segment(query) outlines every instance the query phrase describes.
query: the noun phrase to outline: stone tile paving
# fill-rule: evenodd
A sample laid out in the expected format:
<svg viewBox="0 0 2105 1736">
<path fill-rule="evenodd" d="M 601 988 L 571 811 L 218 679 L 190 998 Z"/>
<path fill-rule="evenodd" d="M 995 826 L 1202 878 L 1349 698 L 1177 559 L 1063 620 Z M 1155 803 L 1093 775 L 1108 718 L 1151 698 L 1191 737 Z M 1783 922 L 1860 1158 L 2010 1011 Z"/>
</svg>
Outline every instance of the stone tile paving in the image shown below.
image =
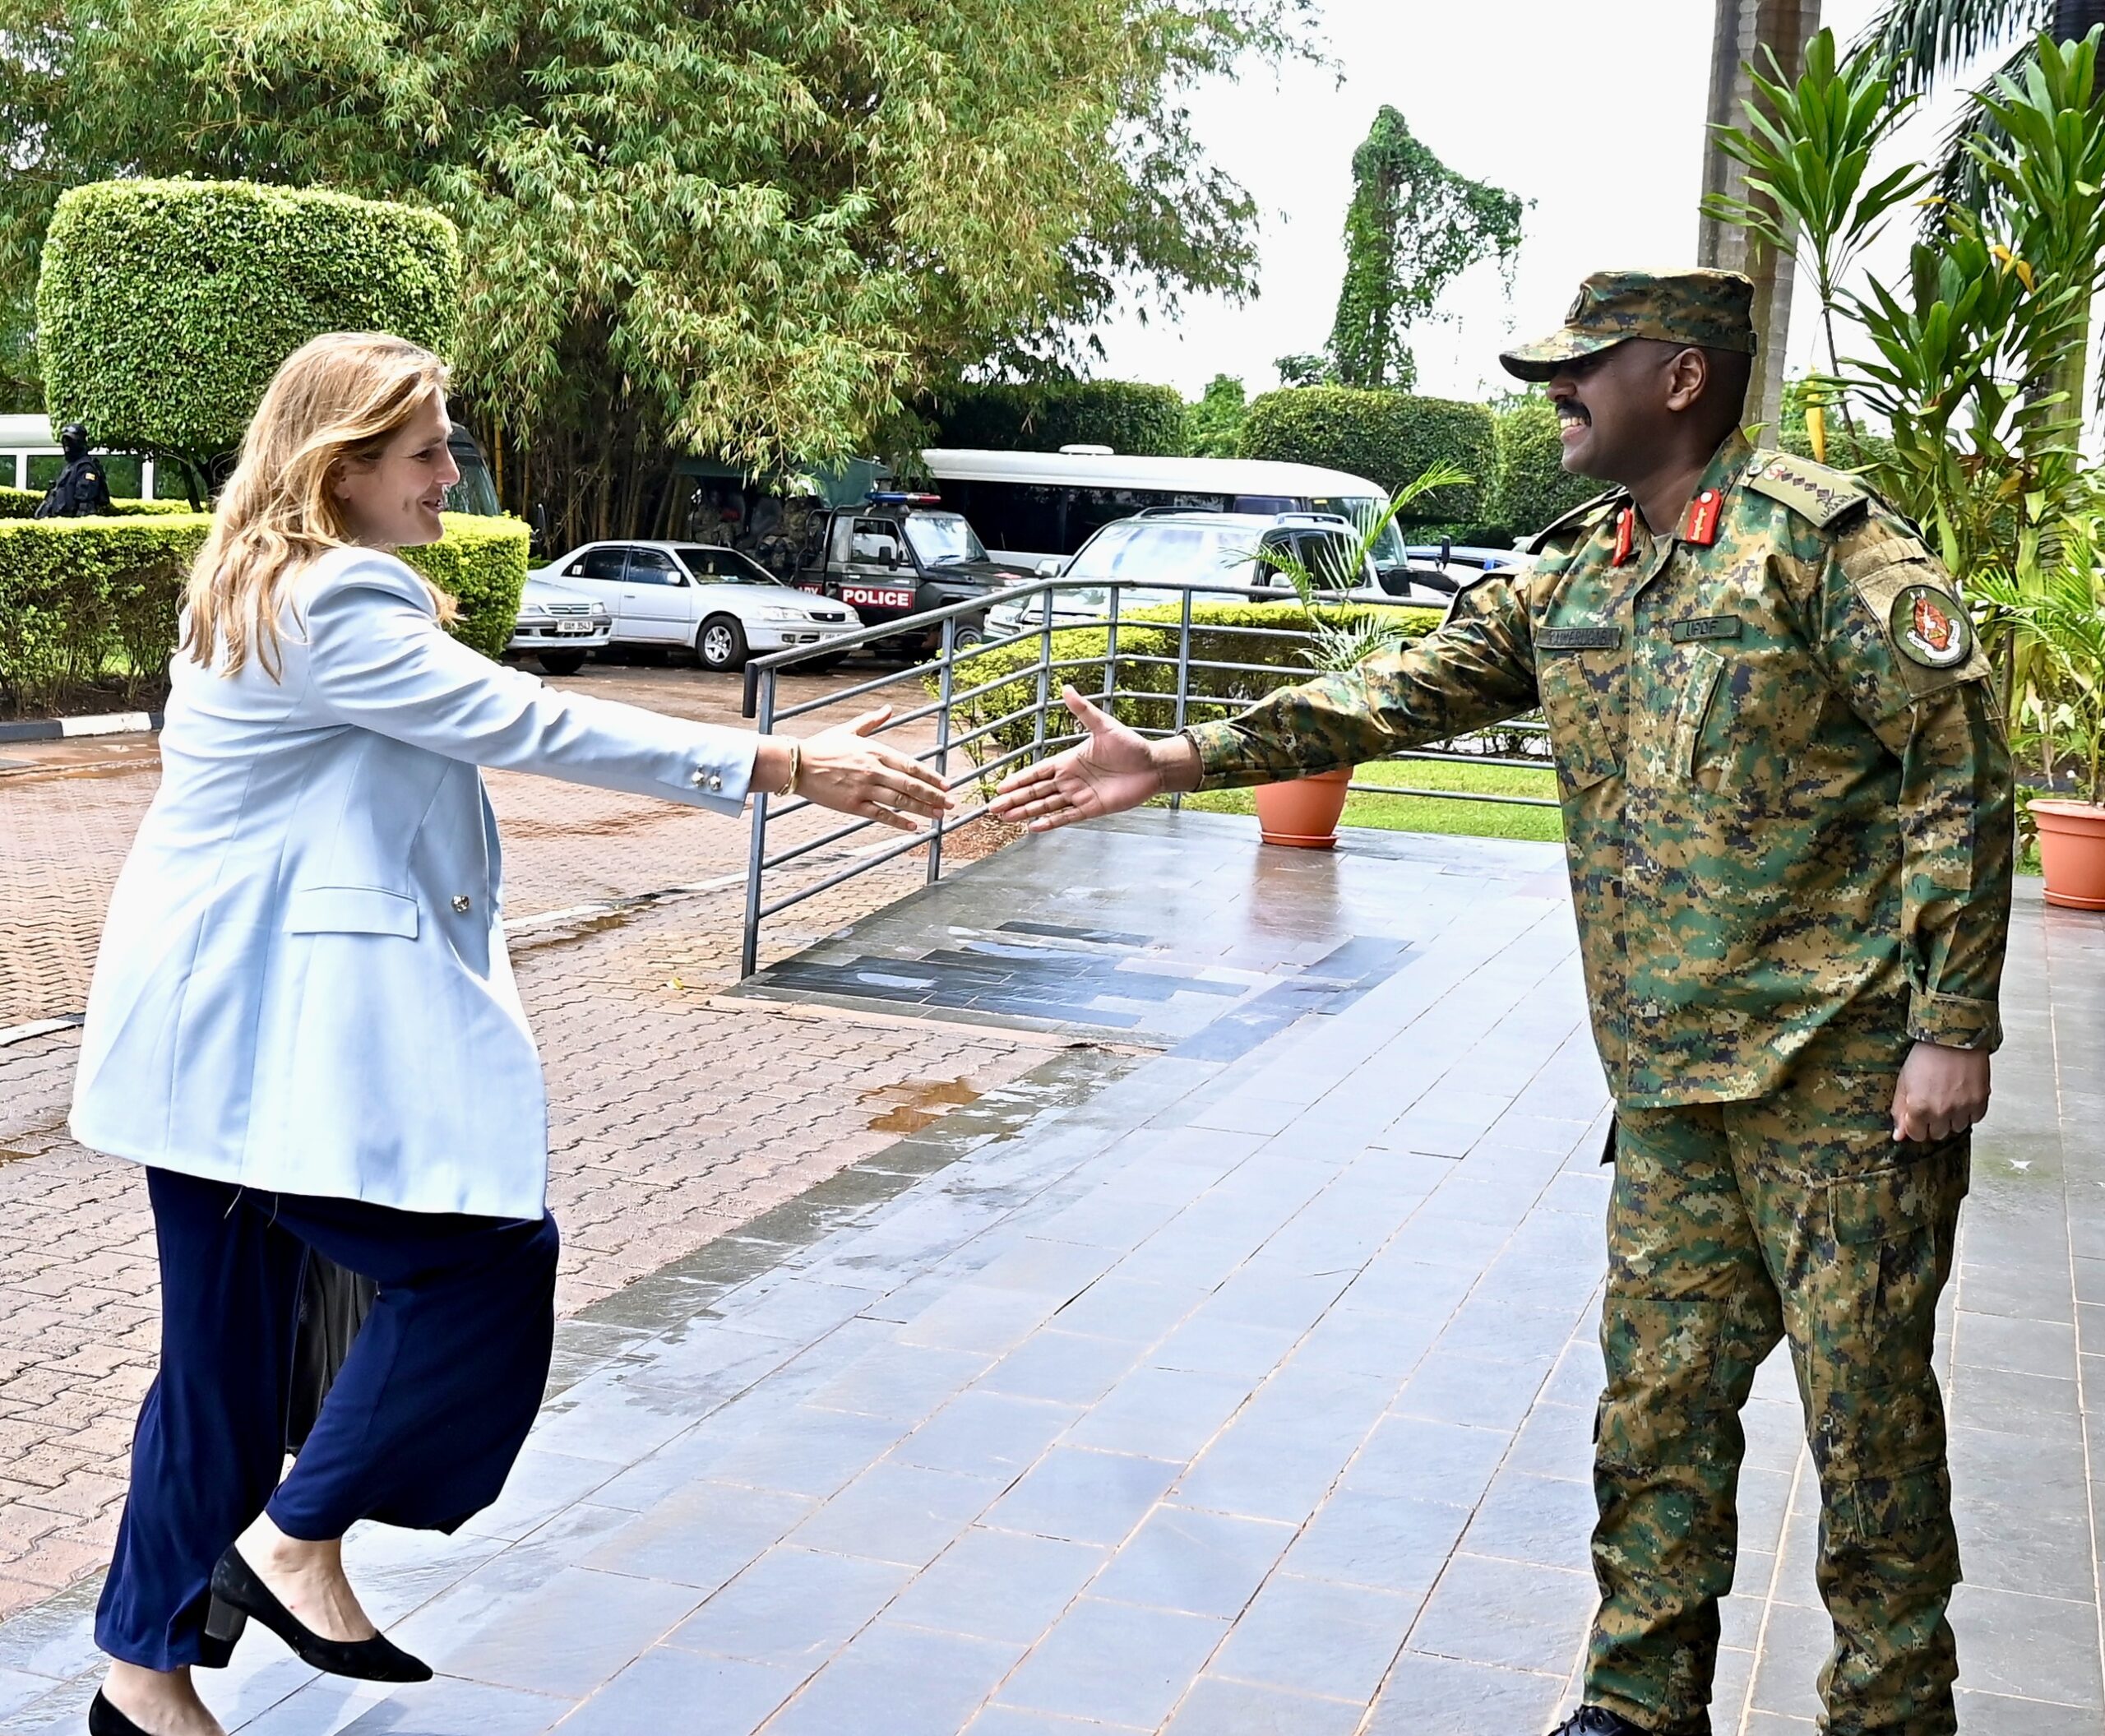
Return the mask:
<svg viewBox="0 0 2105 1736">
<path fill-rule="evenodd" d="M 744 862 L 746 828 L 640 798 L 615 798 L 538 779 L 502 779 L 495 790 L 511 846 L 507 910 L 530 914 L 511 937 L 520 987 L 548 1068 L 553 1201 L 565 1231 L 559 1307 L 572 1314 L 746 1221 L 1045 1057 L 1043 1037 L 813 1008 L 721 1008 L 713 999 L 736 975 L 743 880 L 595 918 L 562 918 L 585 900 L 633 895 Z M 67 1031 L 0 1048 L 0 1288 L 12 1304 L 0 1317 L 0 1613 L 34 1603 L 108 1562 L 135 1416 L 159 1344 L 151 1231 L 137 1172 L 75 1146 L 64 1133 L 78 1035 Z M 77 1009 L 110 881 L 155 779 L 148 760 L 123 776 L 0 781 L 0 970 L 49 970 L 55 995 L 26 1012 Z M 923 863 L 910 858 L 776 918 L 770 947 L 792 950 L 918 884 Z M 79 896 L 46 904 L 35 877 L 16 877 L 27 847 Z M 645 673 L 678 697 L 681 671 L 624 671 L 627 697 Z M 45 937 L 43 951 L 14 949 L 27 929 Z M 28 803 L 45 818 L 16 832 Z"/>
<path fill-rule="evenodd" d="M 1122 870 L 1176 837 L 1188 863 L 1168 918 L 1200 938 L 1184 958 L 1334 954 L 1347 929 L 1409 945 L 1401 965 L 1356 998 L 1275 1033 L 1235 1062 L 1173 1053 L 1107 1065 L 1063 1055 L 567 1322 L 557 1387 L 503 1501 L 453 1538 L 362 1530 L 350 1551 L 372 1606 L 442 1672 L 434 1683 L 394 1691 L 317 1678 L 261 1636 L 207 1690 L 234 1727 L 275 1736 L 324 1732 L 1529 1732 L 1567 1706 L 1593 1591 L 1586 1570 L 1588 1422 L 1597 1383 L 1603 1092 L 1585 1027 L 1570 915 L 1543 847 L 1372 837 L 1332 863 L 1266 862 L 1233 820 L 1148 816 L 997 857 L 923 906 L 932 948 L 950 924 L 985 929 L 987 889 L 1037 884 L 1047 906 L 1092 904 L 1099 928 L 1130 934 L 1155 892 Z M 1943 1352 L 1969 1583 L 1958 1600 L 1968 1731 L 2093 1734 L 2103 1722 L 2092 1456 L 2105 1234 L 2105 1145 L 2098 1134 L 2105 923 L 2045 910 L 2021 901 L 2006 1005 L 2012 1032 L 1965 1221 Z M 1727 1609 L 1717 1726 L 1766 1736 L 1811 1726 L 1811 1684 L 1825 1638 L 1810 1580 L 1811 1484 L 1786 1364 L 1771 1360 L 1749 1412 L 1741 1576 Z M 84 1587 L 0 1625 L 1 1733 L 72 1728 L 92 1678 Z"/>
</svg>

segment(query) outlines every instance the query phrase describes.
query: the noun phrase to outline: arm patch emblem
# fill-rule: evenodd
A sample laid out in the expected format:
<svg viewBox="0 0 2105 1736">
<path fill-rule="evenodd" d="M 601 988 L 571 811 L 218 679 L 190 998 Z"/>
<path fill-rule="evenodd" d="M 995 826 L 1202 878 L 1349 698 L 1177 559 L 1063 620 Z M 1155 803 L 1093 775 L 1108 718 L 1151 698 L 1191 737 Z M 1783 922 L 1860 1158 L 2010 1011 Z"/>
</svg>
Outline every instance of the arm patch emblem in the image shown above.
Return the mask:
<svg viewBox="0 0 2105 1736">
<path fill-rule="evenodd" d="M 1966 610 L 1955 599 L 1934 585 L 1917 582 L 1902 586 L 1895 594 L 1888 617 L 1889 636 L 1902 654 L 1920 665 L 1934 669 L 1950 669 L 1966 660 L 1973 648 L 1972 627 Z"/>
</svg>

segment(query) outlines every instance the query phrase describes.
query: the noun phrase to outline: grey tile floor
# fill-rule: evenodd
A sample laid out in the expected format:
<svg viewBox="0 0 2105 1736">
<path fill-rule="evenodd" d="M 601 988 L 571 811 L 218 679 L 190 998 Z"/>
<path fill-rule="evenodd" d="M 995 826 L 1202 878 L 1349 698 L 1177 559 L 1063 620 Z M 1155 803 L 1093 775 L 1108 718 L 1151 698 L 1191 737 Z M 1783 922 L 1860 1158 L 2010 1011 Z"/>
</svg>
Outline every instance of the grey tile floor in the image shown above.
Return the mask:
<svg viewBox="0 0 2105 1736">
<path fill-rule="evenodd" d="M 362 1529 L 349 1552 L 370 1604 L 441 1678 L 396 1692 L 316 1678 L 257 1630 L 206 1692 L 231 1725 L 258 1736 L 496 1733 L 1045 1736 L 1090 1730 L 1534 1736 L 1567 1706 L 1594 1590 L 1585 1566 L 1606 1117 L 1556 851 L 1547 847 L 1358 834 L 1332 859 L 1261 853 L 1235 822 L 1149 815 L 992 858 L 845 956 L 920 956 L 1028 896 L 1031 919 L 1166 969 L 1237 971 L 1266 993 L 1356 941 L 1392 965 L 1226 1061 L 1182 1030 L 1169 1053 L 1066 1056 L 564 1327 L 553 1394 L 502 1501 L 452 1538 Z M 1990 1736 L 2095 1736 L 2100 1729 L 2098 1382 L 2105 1376 L 2105 921 L 2047 910 L 2020 895 L 1995 1113 L 1982 1134 L 1942 1347 L 1967 1580 L 1954 1610 L 1964 1661 L 1964 1728 Z M 1787 1366 L 1773 1359 L 1750 1409 L 1739 1579 L 1727 1607 L 1715 1724 L 1749 1736 L 1811 1729 L 1824 1630 L 1808 1562 L 1815 1505 Z M 0 1733 L 75 1729 L 93 1678 L 90 1587 L 0 1626 Z"/>
</svg>

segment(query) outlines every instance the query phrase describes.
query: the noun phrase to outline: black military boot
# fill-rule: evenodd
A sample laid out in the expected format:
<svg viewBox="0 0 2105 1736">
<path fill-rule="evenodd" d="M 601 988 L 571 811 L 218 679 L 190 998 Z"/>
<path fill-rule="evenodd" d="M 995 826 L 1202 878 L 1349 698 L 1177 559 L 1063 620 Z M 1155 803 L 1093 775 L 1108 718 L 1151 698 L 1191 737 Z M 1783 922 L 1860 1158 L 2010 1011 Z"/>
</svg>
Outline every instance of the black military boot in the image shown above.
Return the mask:
<svg viewBox="0 0 2105 1736">
<path fill-rule="evenodd" d="M 1549 1736 L 1649 1736 L 1645 1731 L 1617 1715 L 1597 1706 L 1584 1706 L 1551 1733 Z"/>
</svg>

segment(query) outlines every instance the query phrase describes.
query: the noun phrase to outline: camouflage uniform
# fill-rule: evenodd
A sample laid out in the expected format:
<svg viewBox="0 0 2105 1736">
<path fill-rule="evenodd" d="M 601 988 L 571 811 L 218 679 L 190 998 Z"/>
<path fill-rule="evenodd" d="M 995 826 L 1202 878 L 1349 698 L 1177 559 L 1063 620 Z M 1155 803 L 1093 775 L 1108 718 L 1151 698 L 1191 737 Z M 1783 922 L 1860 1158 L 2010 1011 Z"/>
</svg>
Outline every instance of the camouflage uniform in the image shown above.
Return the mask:
<svg viewBox="0 0 2105 1736">
<path fill-rule="evenodd" d="M 1910 528 L 1848 475 L 1751 447 L 1736 434 L 1720 447 L 1674 535 L 1654 538 L 1624 493 L 1594 501 L 1537 538 L 1532 572 L 1494 573 L 1458 595 L 1441 629 L 1413 646 L 1277 693 L 1233 720 L 1191 729 L 1206 787 L 1243 786 L 1331 768 L 1483 728 L 1540 705 L 1550 727 L 1594 1030 L 1619 1116 L 1603 1340 L 1609 1379 L 1598 1417 L 1596 1569 L 1601 1595 L 1585 1697 L 1649 1730 L 1705 1732 L 1722 1596 L 1732 1583 L 1742 1407 L 1757 1365 L 1783 1336 L 1789 1340 L 1824 1502 L 1817 1576 L 1837 1632 L 1822 1683 L 1830 1731 L 1950 1736 L 1955 1660 L 1944 1609 L 1959 1572 L 1931 1340 L 1969 1164 L 1969 1140 L 1896 1146 L 1889 1118 L 1895 1075 L 1913 1042 L 1995 1047 L 2014 838 L 2007 747 L 1987 669 L 1949 580 Z M 1635 335 L 1746 350 L 1752 342 L 1715 345 L 1707 302 L 1723 273 L 1666 279 L 1620 274 L 1589 280 L 1569 332 L 1515 354 L 1524 369 Z"/>
</svg>

